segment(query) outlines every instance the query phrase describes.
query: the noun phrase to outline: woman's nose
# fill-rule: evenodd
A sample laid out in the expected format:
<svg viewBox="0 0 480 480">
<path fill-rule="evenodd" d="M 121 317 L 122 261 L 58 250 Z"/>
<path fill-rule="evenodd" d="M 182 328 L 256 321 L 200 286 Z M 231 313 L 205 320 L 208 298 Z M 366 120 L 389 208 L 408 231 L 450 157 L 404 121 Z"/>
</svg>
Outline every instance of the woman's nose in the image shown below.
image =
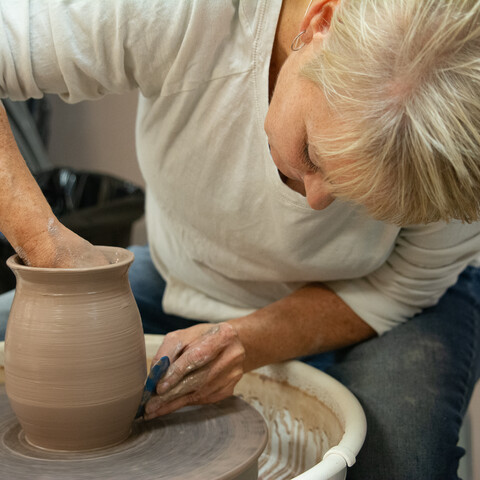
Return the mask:
<svg viewBox="0 0 480 480">
<path fill-rule="evenodd" d="M 331 204 L 334 200 L 334 196 L 331 194 L 325 181 L 317 174 L 308 173 L 303 177 L 304 182 L 307 201 L 311 208 L 317 210 L 322 210 Z"/>
</svg>

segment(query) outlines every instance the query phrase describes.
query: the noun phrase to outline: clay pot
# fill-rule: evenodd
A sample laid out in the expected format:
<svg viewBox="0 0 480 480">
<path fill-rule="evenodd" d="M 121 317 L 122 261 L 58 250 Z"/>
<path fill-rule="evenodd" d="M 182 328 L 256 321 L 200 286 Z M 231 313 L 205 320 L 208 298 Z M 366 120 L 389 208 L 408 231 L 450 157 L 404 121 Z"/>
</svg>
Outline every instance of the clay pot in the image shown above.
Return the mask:
<svg viewBox="0 0 480 480">
<path fill-rule="evenodd" d="M 129 285 L 127 273 L 134 256 L 127 250 L 111 247 L 99 247 L 113 263 L 102 267 L 71 269 L 36 268 L 23 265 L 16 254 L 6 261 L 16 276 L 17 284 L 15 296 L 8 323 L 5 342 L 5 371 L 7 395 L 29 442 L 38 447 L 59 450 L 85 450 L 101 448 L 121 442 L 128 436 L 141 399 L 146 373 L 145 346 L 140 316 Z"/>
</svg>

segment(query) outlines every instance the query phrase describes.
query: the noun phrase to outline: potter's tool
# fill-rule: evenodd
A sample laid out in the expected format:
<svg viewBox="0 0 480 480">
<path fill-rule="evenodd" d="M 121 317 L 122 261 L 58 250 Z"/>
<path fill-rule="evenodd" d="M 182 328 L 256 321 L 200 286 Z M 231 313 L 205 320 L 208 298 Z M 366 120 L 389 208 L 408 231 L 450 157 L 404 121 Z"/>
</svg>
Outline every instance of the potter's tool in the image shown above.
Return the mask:
<svg viewBox="0 0 480 480">
<path fill-rule="evenodd" d="M 78 452 L 55 451 L 37 448 L 27 442 L 23 431 L 8 402 L 4 386 L 0 384 L 0 478 L 20 480 L 38 480 L 42 479 L 57 480 L 82 480 L 102 478 L 120 480 L 185 480 L 256 480 L 258 459 L 267 441 L 267 430 L 264 420 L 258 411 L 238 397 L 231 397 L 212 405 L 186 407 L 178 411 L 147 422 L 135 420 L 130 436 L 123 442 L 117 445 L 97 450 Z"/>
<path fill-rule="evenodd" d="M 152 367 L 148 376 L 145 383 L 144 391 L 142 397 L 141 402 L 139 407 L 135 418 L 143 417 L 146 403 L 149 401 L 152 395 L 155 390 L 156 386 L 160 379 L 164 376 L 167 371 L 170 364 L 169 358 L 165 356 L 159 359 Z"/>
</svg>

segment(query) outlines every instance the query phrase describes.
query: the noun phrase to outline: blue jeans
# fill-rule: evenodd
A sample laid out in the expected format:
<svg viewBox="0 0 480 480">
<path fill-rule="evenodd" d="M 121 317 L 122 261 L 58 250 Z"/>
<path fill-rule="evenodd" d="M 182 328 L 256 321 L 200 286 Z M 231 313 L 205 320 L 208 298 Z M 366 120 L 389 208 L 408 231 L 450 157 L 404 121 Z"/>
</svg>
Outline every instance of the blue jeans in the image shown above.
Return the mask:
<svg viewBox="0 0 480 480">
<path fill-rule="evenodd" d="M 457 480 L 458 461 L 464 452 L 457 444 L 459 430 L 475 384 L 480 375 L 480 269 L 469 267 L 461 275 L 456 285 L 449 289 L 436 306 L 426 309 L 406 323 L 395 328 L 384 335 L 345 349 L 302 359 L 333 376 L 350 389 L 360 401 L 366 413 L 368 428 L 366 441 L 348 475 L 348 480 Z M 175 329 L 188 327 L 199 322 L 163 313 L 161 304 L 165 283 L 152 264 L 147 247 L 133 247 L 136 259 L 130 271 L 130 281 L 143 321 L 145 333 L 165 333 Z"/>
</svg>

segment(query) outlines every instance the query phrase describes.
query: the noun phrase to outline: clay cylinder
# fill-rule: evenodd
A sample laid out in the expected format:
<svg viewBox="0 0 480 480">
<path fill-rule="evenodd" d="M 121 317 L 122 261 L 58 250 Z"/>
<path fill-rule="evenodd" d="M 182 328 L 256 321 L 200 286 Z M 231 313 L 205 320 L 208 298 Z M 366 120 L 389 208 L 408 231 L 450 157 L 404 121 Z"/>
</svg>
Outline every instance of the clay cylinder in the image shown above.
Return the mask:
<svg viewBox="0 0 480 480">
<path fill-rule="evenodd" d="M 128 280 L 128 270 L 134 255 L 125 249 L 111 247 L 99 247 L 111 261 L 110 265 L 91 268 L 65 269 L 27 267 L 14 255 L 6 262 L 16 275 L 17 287 L 7 327 L 5 342 L 5 379 L 7 396 L 29 442 L 38 447 L 57 450 L 88 450 L 109 446 L 123 441 L 129 434 L 142 394 L 146 373 L 145 346 L 140 316 Z"/>
</svg>

